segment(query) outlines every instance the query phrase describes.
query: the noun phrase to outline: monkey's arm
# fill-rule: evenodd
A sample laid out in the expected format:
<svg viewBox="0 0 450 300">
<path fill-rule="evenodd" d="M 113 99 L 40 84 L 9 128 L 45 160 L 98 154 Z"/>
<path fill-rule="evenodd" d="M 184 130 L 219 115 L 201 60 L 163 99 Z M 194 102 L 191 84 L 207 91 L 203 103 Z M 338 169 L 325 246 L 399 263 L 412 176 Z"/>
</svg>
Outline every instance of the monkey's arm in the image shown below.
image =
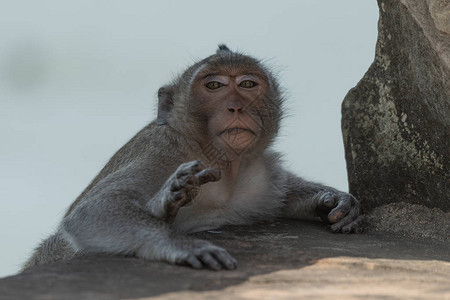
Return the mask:
<svg viewBox="0 0 450 300">
<path fill-rule="evenodd" d="M 159 260 L 180 264 L 187 264 L 195 268 L 206 266 L 213 269 L 227 268 L 232 269 L 236 267 L 236 261 L 223 249 L 205 241 L 182 235 L 172 230 L 169 221 L 177 211 L 179 207 L 187 203 L 192 189 L 199 185 L 210 181 L 217 180 L 217 175 L 214 170 L 201 168 L 198 162 L 183 163 L 167 180 L 157 193 L 152 194 L 151 190 L 153 170 L 145 167 L 145 163 L 133 163 L 105 177 L 92 188 L 63 220 L 62 227 L 65 236 L 76 250 L 87 252 L 99 252 L 116 254 L 135 255 L 146 259 Z"/>
<path fill-rule="evenodd" d="M 360 213 L 360 202 L 352 195 L 320 184 L 307 181 L 288 172 L 285 183 L 286 193 L 285 205 L 283 208 L 283 216 L 288 218 L 309 219 L 318 219 L 319 217 L 325 222 L 331 225 L 332 232 L 355 233 L 362 231 L 363 217 Z"/>
</svg>

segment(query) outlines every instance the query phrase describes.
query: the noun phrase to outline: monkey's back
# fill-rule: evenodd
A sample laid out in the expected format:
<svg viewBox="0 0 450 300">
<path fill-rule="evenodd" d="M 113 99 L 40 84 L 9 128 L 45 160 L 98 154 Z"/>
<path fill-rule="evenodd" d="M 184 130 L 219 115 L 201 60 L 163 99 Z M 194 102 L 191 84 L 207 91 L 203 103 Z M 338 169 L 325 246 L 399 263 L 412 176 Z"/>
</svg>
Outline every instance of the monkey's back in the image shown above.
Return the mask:
<svg viewBox="0 0 450 300">
<path fill-rule="evenodd" d="M 149 168 L 158 170 L 160 174 L 162 169 L 167 171 L 167 177 L 171 174 L 182 161 L 185 154 L 186 145 L 181 135 L 168 126 L 159 126 L 152 122 L 141 130 L 129 141 L 117 151 L 103 168 L 85 189 L 76 199 L 71 205 L 65 215 L 66 217 L 88 192 L 101 180 L 125 166 L 140 161 L 145 161 Z M 160 181 L 162 185 L 166 178 L 161 178 L 164 176 L 159 176 L 154 180 Z"/>
</svg>

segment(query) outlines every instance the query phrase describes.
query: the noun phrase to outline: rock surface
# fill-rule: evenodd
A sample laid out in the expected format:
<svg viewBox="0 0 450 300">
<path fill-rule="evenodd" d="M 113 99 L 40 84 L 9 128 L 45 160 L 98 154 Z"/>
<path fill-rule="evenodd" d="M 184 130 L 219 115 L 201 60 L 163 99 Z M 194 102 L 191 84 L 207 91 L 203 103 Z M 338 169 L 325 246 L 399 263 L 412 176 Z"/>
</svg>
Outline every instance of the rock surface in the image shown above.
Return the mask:
<svg viewBox="0 0 450 300">
<path fill-rule="evenodd" d="M 439 208 L 448 213 L 450 208 L 450 2 L 443 0 L 403 0 L 397 1 L 379 0 L 380 16 L 375 60 L 358 85 L 349 91 L 342 105 L 342 125 L 349 181 L 350 192 L 363 201 L 365 208 L 369 210 L 384 204 L 401 201 Z"/>
<path fill-rule="evenodd" d="M 393 233 L 408 237 L 416 238 L 416 237 L 433 239 L 445 242 L 450 243 L 450 212 L 445 213 L 441 210 L 437 208 L 432 209 L 419 205 L 410 204 L 402 202 L 400 203 L 394 203 L 383 205 L 374 209 L 367 217 L 370 228 L 375 231 Z"/>
<path fill-rule="evenodd" d="M 229 271 L 194 270 L 186 267 L 175 266 L 160 262 L 151 262 L 140 259 L 115 256 L 82 256 L 68 261 L 32 268 L 21 274 L 0 280 L 0 299 L 134 299 L 138 298 L 175 299 L 351 299 L 359 298 L 450 299 L 450 245 L 435 240 L 406 238 L 398 235 L 373 232 L 356 235 L 332 234 L 323 224 L 285 220 L 250 226 L 229 226 L 216 233 L 199 233 L 199 237 L 207 239 L 227 249 L 239 262 L 238 270 Z"/>
</svg>

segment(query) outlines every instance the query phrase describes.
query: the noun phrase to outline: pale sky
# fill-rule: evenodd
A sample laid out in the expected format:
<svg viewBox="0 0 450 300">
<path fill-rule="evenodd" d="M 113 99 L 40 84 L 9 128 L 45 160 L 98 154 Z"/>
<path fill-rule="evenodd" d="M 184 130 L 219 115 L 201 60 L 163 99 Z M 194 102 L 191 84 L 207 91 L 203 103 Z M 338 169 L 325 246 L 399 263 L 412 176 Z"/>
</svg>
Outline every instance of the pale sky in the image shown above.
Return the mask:
<svg viewBox="0 0 450 300">
<path fill-rule="evenodd" d="M 226 43 L 229 47 L 265 60 L 280 76 L 280 81 L 288 94 L 287 115 L 275 148 L 285 154 L 286 167 L 302 176 L 347 191 L 347 179 L 340 123 L 340 105 L 348 90 L 357 84 L 373 61 L 377 31 L 378 8 L 375 0 L 239 1 L 214 2 L 210 1 L 108 1 L 20 1 L 0 1 L 0 241 L 0 277 L 15 273 L 40 241 L 55 230 L 65 211 L 112 155 L 138 131 L 155 117 L 157 89 L 194 61 L 213 53 L 219 43 Z"/>
</svg>

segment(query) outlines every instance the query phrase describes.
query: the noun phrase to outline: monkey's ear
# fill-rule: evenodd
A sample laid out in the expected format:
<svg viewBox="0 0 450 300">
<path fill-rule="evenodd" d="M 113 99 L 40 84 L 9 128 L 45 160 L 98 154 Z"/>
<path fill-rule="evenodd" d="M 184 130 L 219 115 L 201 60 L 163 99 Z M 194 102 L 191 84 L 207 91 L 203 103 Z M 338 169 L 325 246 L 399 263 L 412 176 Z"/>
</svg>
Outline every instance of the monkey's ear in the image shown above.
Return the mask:
<svg viewBox="0 0 450 300">
<path fill-rule="evenodd" d="M 219 44 L 218 46 L 218 50 L 215 52 L 218 53 L 222 51 L 226 51 L 231 52 L 231 50 L 224 44 Z"/>
<path fill-rule="evenodd" d="M 171 87 L 172 86 L 162 86 L 158 91 L 158 111 L 157 115 L 156 124 L 159 126 L 167 124 L 167 119 L 169 118 L 170 112 L 173 106 L 173 98 L 172 100 L 173 93 Z"/>
</svg>

